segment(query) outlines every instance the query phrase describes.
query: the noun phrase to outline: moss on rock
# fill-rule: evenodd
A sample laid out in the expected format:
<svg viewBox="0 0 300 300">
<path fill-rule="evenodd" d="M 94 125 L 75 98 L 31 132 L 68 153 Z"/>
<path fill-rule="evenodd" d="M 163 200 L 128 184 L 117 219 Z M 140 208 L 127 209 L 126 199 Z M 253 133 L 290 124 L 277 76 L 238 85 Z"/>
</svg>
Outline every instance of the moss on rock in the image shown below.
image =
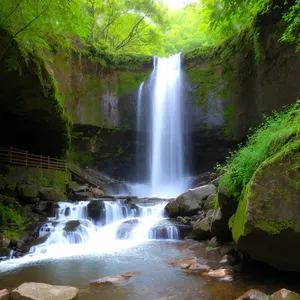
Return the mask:
<svg viewBox="0 0 300 300">
<path fill-rule="evenodd" d="M 250 181 L 244 189 L 239 202 L 238 208 L 234 216 L 231 220 L 231 226 L 234 239 L 239 249 L 247 253 L 255 259 L 267 262 L 276 267 L 282 269 L 300 271 L 300 260 L 297 251 L 292 249 L 298 249 L 300 245 L 299 237 L 300 221 L 300 186 L 290 184 L 295 180 L 300 177 L 300 141 L 299 137 L 295 137 L 287 143 L 275 154 L 264 161 L 258 168 Z M 272 251 L 268 255 L 268 250 L 272 244 Z M 260 243 L 261 239 L 266 239 L 266 243 Z"/>
</svg>

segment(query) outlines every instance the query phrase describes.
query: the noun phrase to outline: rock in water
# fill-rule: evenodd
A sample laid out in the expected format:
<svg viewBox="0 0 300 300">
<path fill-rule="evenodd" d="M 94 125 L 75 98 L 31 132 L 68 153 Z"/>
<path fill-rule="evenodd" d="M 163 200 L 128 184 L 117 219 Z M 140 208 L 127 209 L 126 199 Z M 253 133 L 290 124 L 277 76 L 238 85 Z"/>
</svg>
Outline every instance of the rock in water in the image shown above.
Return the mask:
<svg viewBox="0 0 300 300">
<path fill-rule="evenodd" d="M 123 277 L 122 275 L 114 275 L 112 276 L 106 276 L 96 280 L 90 282 L 91 285 L 98 285 L 115 284 L 122 284 L 126 282 L 127 281 L 127 277 Z"/>
<path fill-rule="evenodd" d="M 265 300 L 267 299 L 267 295 L 257 290 L 253 289 L 251 289 L 243 295 L 237 299 L 235 300 Z"/>
<path fill-rule="evenodd" d="M 10 299 L 10 295 L 8 291 L 5 289 L 1 290 L 0 291 L 0 300 L 8 300 Z"/>
<path fill-rule="evenodd" d="M 250 181 L 245 188 L 242 194 L 239 202 L 237 211 L 230 221 L 233 237 L 237 245 L 238 250 L 249 254 L 253 259 L 266 262 L 278 269 L 293 271 L 300 271 L 300 257 L 299 253 L 300 245 L 300 189 L 298 184 L 300 176 L 300 145 L 299 140 L 289 141 L 289 148 L 285 151 L 281 151 L 280 155 L 276 154 L 264 161 L 256 171 Z"/>
<path fill-rule="evenodd" d="M 80 221 L 78 220 L 70 220 L 72 221 L 68 221 L 65 225 L 64 230 L 67 232 L 72 232 L 76 231 L 76 230 L 80 225 Z"/>
<path fill-rule="evenodd" d="M 76 298 L 78 294 L 78 289 L 74 287 L 66 286 L 58 286 L 41 283 L 28 282 L 30 283 L 24 283 L 20 286 L 12 291 L 11 296 L 11 300 L 19 300 L 23 299 L 30 300 L 71 300 Z"/>
<path fill-rule="evenodd" d="M 280 289 L 282 290 L 278 291 L 271 295 L 270 300 L 300 300 L 300 295 L 293 292 L 289 290 L 285 289 Z"/>
<path fill-rule="evenodd" d="M 94 221 L 100 221 L 104 222 L 105 220 L 105 205 L 103 201 L 99 200 L 91 200 L 88 205 L 87 208 L 88 217 L 92 219 Z"/>
<path fill-rule="evenodd" d="M 203 274 L 203 275 L 208 276 L 214 278 L 231 278 L 231 274 L 230 270 L 226 269 L 219 269 L 215 270 L 212 270 L 208 272 L 204 273 Z"/>
<path fill-rule="evenodd" d="M 172 200 L 166 205 L 165 209 L 169 217 L 183 216 L 187 216 L 191 215 L 195 212 L 200 208 L 202 204 L 202 200 L 206 198 L 210 195 L 216 193 L 216 187 L 211 184 L 207 185 L 188 190 L 182 194 L 174 200 Z"/>
<path fill-rule="evenodd" d="M 189 270 L 191 270 L 195 272 L 205 272 L 205 271 L 207 272 L 211 270 L 211 268 L 209 266 L 200 264 L 198 263 L 194 264 L 192 264 L 189 268 Z"/>
<path fill-rule="evenodd" d="M 128 279 L 135 275 L 137 275 L 141 273 L 142 272 L 127 272 L 121 275 L 118 275 L 106 276 L 90 282 L 91 285 L 99 285 L 116 284 L 121 284 L 125 283 Z"/>
</svg>

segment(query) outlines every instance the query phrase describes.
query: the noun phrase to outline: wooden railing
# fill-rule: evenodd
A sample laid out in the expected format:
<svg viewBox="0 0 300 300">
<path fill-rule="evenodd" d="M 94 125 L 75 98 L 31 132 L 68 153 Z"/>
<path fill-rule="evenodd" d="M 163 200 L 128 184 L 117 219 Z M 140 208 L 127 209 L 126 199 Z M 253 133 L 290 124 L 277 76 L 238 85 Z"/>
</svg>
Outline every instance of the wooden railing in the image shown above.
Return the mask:
<svg viewBox="0 0 300 300">
<path fill-rule="evenodd" d="M 15 166 L 21 166 L 37 168 L 53 170 L 64 171 L 68 170 L 74 174 L 81 178 L 91 185 L 97 187 L 103 188 L 104 184 L 113 183 L 121 183 L 123 182 L 113 179 L 111 179 L 91 169 L 84 170 L 77 166 L 78 165 L 67 164 L 65 160 L 54 158 L 47 156 L 31 154 L 26 151 L 17 149 L 4 147 L 0 147 L 0 164 L 5 164 Z"/>
<path fill-rule="evenodd" d="M 37 168 L 47 169 L 51 170 L 66 171 L 67 167 L 66 162 L 63 160 L 47 156 L 31 154 L 26 151 L 21 150 L 12 148 L 0 147 L 0 163 L 15 166 L 21 166 Z"/>
</svg>

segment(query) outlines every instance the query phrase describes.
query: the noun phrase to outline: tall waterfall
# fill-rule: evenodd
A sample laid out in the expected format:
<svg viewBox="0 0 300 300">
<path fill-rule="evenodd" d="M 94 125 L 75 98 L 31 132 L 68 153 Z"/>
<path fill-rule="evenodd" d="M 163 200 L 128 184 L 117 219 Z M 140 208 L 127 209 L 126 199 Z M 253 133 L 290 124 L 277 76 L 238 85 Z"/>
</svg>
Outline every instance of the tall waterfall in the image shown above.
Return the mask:
<svg viewBox="0 0 300 300">
<path fill-rule="evenodd" d="M 141 131 L 145 133 L 143 142 L 146 146 L 138 148 L 137 157 L 142 157 L 139 151 L 144 153 L 144 166 L 138 165 L 139 172 L 146 171 L 146 183 L 135 190 L 138 196 L 175 197 L 189 188 L 187 182 L 184 178 L 185 174 L 184 165 L 184 130 L 185 126 L 184 113 L 183 81 L 181 71 L 181 55 L 177 54 L 166 58 L 154 58 L 154 69 L 147 84 L 147 91 L 143 82 L 139 90 L 137 117 L 138 145 L 143 143 L 139 141 Z"/>
</svg>

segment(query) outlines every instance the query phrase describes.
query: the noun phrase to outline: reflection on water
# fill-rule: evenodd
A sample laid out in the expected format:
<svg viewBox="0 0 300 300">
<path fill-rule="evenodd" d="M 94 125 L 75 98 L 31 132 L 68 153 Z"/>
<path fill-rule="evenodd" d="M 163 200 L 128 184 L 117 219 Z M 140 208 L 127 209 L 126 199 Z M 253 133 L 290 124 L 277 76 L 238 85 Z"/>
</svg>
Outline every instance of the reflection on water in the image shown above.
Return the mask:
<svg viewBox="0 0 300 300">
<path fill-rule="evenodd" d="M 169 265 L 168 261 L 187 257 L 196 256 L 205 263 L 214 268 L 219 267 L 220 254 L 216 251 L 207 252 L 202 244 L 194 242 L 156 241 L 149 241 L 131 248 L 110 254 L 93 254 L 41 262 L 22 266 L 21 268 L 0 275 L 0 289 L 5 287 L 11 290 L 26 281 L 31 281 L 62 285 L 71 285 L 80 288 L 80 300 L 94 300 L 98 299 L 121 300 L 127 299 L 138 300 L 168 299 L 177 300 L 181 299 L 228 300 L 235 299 L 250 288 L 258 288 L 266 292 L 270 293 L 283 287 L 288 287 L 296 291 L 300 291 L 299 278 L 294 275 L 290 278 L 280 273 L 273 273 L 269 270 L 265 273 L 261 272 L 242 274 L 235 277 L 233 282 L 224 282 L 214 279 L 207 279 L 199 275 L 187 274 Z M 131 278 L 124 286 L 90 286 L 89 282 L 102 276 L 122 274 L 129 271 L 141 271 L 142 273 Z"/>
</svg>

